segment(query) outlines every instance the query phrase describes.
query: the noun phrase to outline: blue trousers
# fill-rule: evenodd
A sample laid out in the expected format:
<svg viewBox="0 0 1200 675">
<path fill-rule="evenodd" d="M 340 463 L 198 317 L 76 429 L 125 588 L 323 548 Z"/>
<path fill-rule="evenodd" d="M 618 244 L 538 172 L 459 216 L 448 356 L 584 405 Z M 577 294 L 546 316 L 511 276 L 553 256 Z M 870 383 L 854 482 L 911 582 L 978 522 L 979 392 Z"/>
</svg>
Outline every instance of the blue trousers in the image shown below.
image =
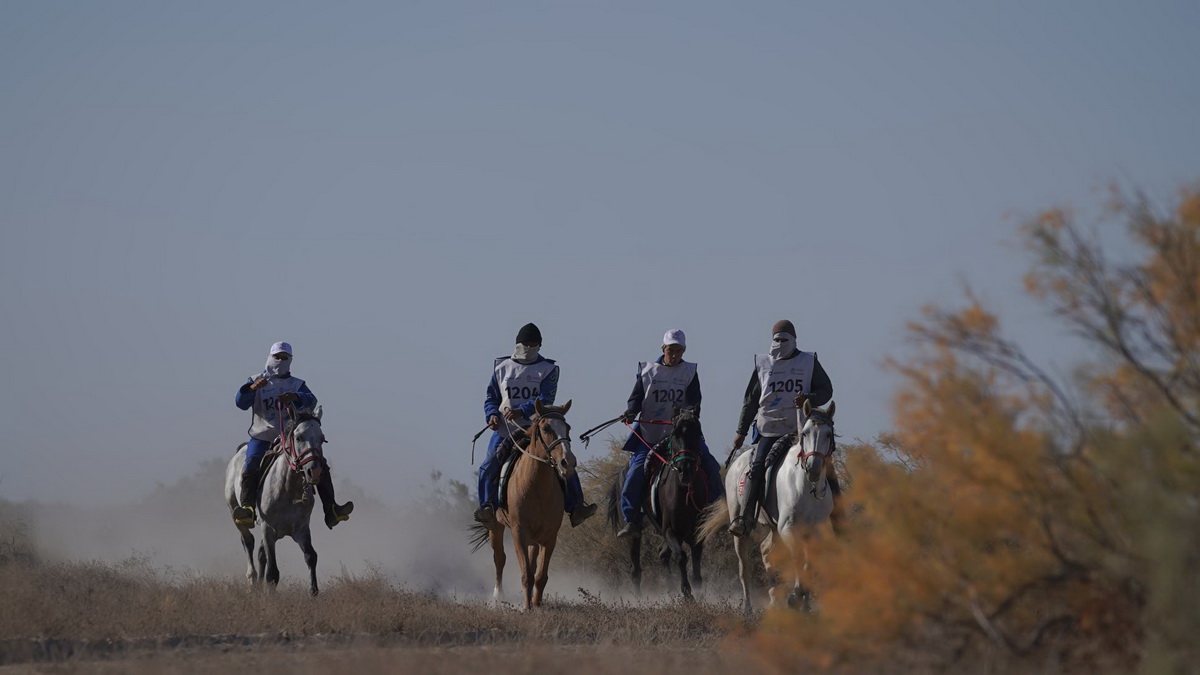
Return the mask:
<svg viewBox="0 0 1200 675">
<path fill-rule="evenodd" d="M 651 449 L 631 433 L 623 449 L 631 454 L 629 465 L 621 496 L 621 510 L 626 523 L 639 523 L 642 519 L 642 505 L 646 495 L 647 485 L 645 464 Z M 720 464 L 712 455 L 705 440 L 701 437 L 700 467 L 706 478 L 708 493 L 706 503 L 711 503 L 724 495 L 724 487 L 720 472 Z"/>
<path fill-rule="evenodd" d="M 497 450 L 503 439 L 499 432 L 493 432 L 486 455 L 479 468 L 478 479 L 478 494 L 480 506 L 499 507 L 499 497 L 498 493 L 501 464 L 496 455 Z M 578 474 L 574 474 L 566 481 L 565 500 L 565 511 L 570 514 L 576 507 L 584 502 L 583 491 Z"/>
<path fill-rule="evenodd" d="M 245 462 L 243 472 L 250 470 L 253 467 L 257 467 L 262 457 L 271 447 L 273 441 L 250 438 L 248 442 Z"/>
</svg>

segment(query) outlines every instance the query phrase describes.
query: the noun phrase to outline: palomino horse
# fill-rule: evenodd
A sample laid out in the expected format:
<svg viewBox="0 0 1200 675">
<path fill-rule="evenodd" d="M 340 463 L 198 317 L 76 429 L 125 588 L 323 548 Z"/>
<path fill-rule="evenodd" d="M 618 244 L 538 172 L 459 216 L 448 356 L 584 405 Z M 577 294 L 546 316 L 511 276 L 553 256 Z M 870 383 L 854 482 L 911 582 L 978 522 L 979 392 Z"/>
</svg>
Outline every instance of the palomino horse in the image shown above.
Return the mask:
<svg viewBox="0 0 1200 675">
<path fill-rule="evenodd" d="M 770 583 L 769 594 L 771 607 L 776 605 L 779 571 L 775 570 L 769 555 L 776 546 L 780 549 L 785 573 L 789 574 L 793 584 L 787 600 L 790 607 L 799 603 L 807 610 L 811 610 L 811 592 L 801 584 L 800 571 L 807 566 L 807 541 L 818 535 L 818 525 L 829 521 L 833 508 L 832 497 L 825 471 L 836 447 L 833 420 L 836 405 L 831 402 L 827 410 L 813 409 L 806 400 L 801 411 L 805 417 L 797 440 L 789 449 L 773 480 L 767 484 L 757 522 L 767 526 L 766 535 L 760 543 L 760 550 Z M 713 504 L 707 511 L 701 529 L 702 538 L 707 539 L 725 528 L 740 508 L 741 497 L 738 488 L 749 467 L 750 453 L 746 452 L 733 461 L 726 474 L 726 504 Z M 743 591 L 743 610 L 748 613 L 752 610 L 749 590 L 752 540 L 735 536 L 734 544 L 739 560 L 739 575 Z"/>
<path fill-rule="evenodd" d="M 658 556 L 667 571 L 673 558 L 678 566 L 682 593 L 687 599 L 692 597 L 693 585 L 698 588 L 702 585 L 701 564 L 704 542 L 696 536 L 700 516 L 709 500 L 707 482 L 700 468 L 701 426 L 693 408 L 677 408 L 672 431 L 667 442 L 657 447 L 647 458 L 647 464 L 658 463 L 661 475 L 653 492 L 647 490 L 643 509 L 664 539 Z M 617 475 L 608 493 L 607 516 L 614 533 L 619 526 L 621 492 L 628 466 Z M 642 571 L 641 560 L 642 537 L 630 538 L 631 576 L 636 592 L 640 593 Z M 688 558 L 684 548 L 685 543 L 692 552 L 692 582 L 688 580 L 687 568 Z"/>
<path fill-rule="evenodd" d="M 318 592 L 316 572 L 317 554 L 312 545 L 309 522 L 315 499 L 314 488 L 320 477 L 325 438 L 320 424 L 321 410 L 320 405 L 313 411 L 294 414 L 285 425 L 282 447 L 276 447 L 262 459 L 269 462 L 275 454 L 279 454 L 264 473 L 256 500 L 258 521 L 264 526 L 259 550 L 257 571 L 254 562 L 254 537 L 249 526 L 238 525 L 249 562 L 247 577 L 251 582 L 266 581 L 277 586 L 279 579 L 275 542 L 289 535 L 301 548 L 310 573 L 311 593 L 315 596 Z M 246 444 L 242 444 L 231 459 L 226 472 L 225 497 L 231 512 L 240 504 L 240 479 L 245 460 Z"/>
<path fill-rule="evenodd" d="M 539 401 L 534 403 L 536 412 L 526 433 L 530 440 L 527 448 L 514 450 L 523 454 L 516 460 L 507 484 L 506 505 L 496 510 L 495 525 L 487 529 L 487 539 L 491 545 L 496 572 L 496 581 L 493 596 L 495 602 L 503 600 L 502 579 L 506 560 L 503 538 L 505 528 L 511 529 L 514 551 L 520 570 L 526 610 L 541 605 L 543 592 L 548 579 L 548 566 L 557 542 L 557 536 L 563 520 L 564 502 L 563 482 L 575 473 L 576 461 L 570 447 L 570 428 L 564 417 L 572 405 L 570 400 L 563 406 L 545 406 Z"/>
</svg>

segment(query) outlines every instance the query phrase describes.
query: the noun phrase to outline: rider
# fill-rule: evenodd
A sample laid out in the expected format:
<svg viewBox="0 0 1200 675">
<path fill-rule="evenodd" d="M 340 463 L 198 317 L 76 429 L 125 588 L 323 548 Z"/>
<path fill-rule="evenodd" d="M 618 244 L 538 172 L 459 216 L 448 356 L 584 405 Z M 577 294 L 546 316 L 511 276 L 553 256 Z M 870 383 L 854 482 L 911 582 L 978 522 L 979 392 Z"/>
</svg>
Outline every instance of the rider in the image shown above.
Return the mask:
<svg viewBox="0 0 1200 675">
<path fill-rule="evenodd" d="M 241 505 L 233 511 L 234 520 L 240 524 L 253 526 L 255 519 L 255 504 L 258 484 L 262 473 L 261 459 L 281 433 L 277 402 L 282 405 L 292 405 L 297 409 L 313 409 L 318 401 L 304 381 L 290 374 L 292 347 L 288 342 L 276 342 L 271 347 L 264 371 L 250 378 L 237 391 L 234 402 L 239 409 L 253 411 L 245 462 L 241 479 Z M 323 470 L 316 488 L 323 504 L 326 524 L 331 530 L 338 522 L 347 520 L 354 507 L 353 501 L 340 506 L 336 502 L 328 463 L 321 457 Z"/>
<path fill-rule="evenodd" d="M 754 421 L 756 444 L 751 450 L 750 471 L 746 486 L 746 500 L 727 530 L 736 536 L 744 537 L 754 529 L 758 502 L 761 498 L 765 474 L 765 459 L 771 447 L 781 437 L 798 431 L 796 409 L 802 407 L 805 400 L 814 406 L 822 406 L 833 397 L 833 388 L 829 377 L 813 352 L 803 352 L 796 348 L 796 330 L 790 320 L 779 320 L 772 327 L 772 344 L 768 355 L 754 355 L 755 367 L 746 391 L 733 444 L 734 451 L 742 447 L 747 432 Z M 835 500 L 840 493 L 833 467 L 829 462 L 826 471 Z"/>
<path fill-rule="evenodd" d="M 479 468 L 478 493 L 480 506 L 474 513 L 475 520 L 489 526 L 494 520 L 494 512 L 499 503 L 497 492 L 501 464 L 497 459 L 497 451 L 503 442 L 512 443 L 511 436 L 515 430 L 528 428 L 535 413 L 535 401 L 540 400 L 543 405 L 552 405 L 556 395 L 560 369 L 555 362 L 539 355 L 543 337 L 535 324 L 529 323 L 521 327 L 516 337 L 514 352 L 511 357 L 500 357 L 495 360 L 494 371 L 486 392 L 484 411 L 487 426 L 494 431 L 485 457 Z M 565 509 L 574 528 L 596 512 L 597 505 L 586 503 L 578 474 L 574 474 L 566 481 Z"/>
<path fill-rule="evenodd" d="M 652 448 L 668 436 L 671 430 L 670 425 L 648 424 L 649 420 L 662 421 L 670 420 L 676 407 L 693 407 L 698 418 L 700 410 L 701 392 L 696 363 L 682 361 L 686 347 L 686 338 L 683 330 L 673 329 L 664 334 L 662 344 L 662 356 L 652 363 L 640 362 L 635 384 L 621 419 L 627 425 L 640 415 L 642 420 L 635 425 L 623 449 L 631 454 L 621 497 L 621 509 L 626 525 L 617 533 L 617 537 L 639 536 L 643 528 L 641 507 L 645 496 L 646 484 L 645 462 Z M 706 443 L 701 437 L 701 468 L 707 480 L 707 504 L 724 495 L 719 463 L 711 454 Z"/>
</svg>

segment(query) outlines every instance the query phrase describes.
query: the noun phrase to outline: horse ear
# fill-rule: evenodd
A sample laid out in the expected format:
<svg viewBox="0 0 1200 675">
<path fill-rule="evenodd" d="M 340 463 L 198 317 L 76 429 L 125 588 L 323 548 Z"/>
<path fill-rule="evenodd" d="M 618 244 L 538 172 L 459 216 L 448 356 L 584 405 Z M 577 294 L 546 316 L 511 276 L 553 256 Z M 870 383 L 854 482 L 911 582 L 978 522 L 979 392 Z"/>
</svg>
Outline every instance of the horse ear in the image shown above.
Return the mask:
<svg viewBox="0 0 1200 675">
<path fill-rule="evenodd" d="M 828 412 L 828 417 L 832 420 L 835 412 L 836 406 L 835 402 L 831 401 L 829 405 Z"/>
<path fill-rule="evenodd" d="M 321 404 L 318 404 L 313 410 L 312 414 L 319 422 L 323 414 L 323 408 Z"/>
<path fill-rule="evenodd" d="M 806 399 L 803 403 L 802 407 L 802 411 L 805 417 L 808 417 L 811 413 L 812 407 L 810 401 Z"/>
<path fill-rule="evenodd" d="M 535 411 L 539 416 L 542 415 L 544 411 L 544 407 L 540 399 L 535 399 Z"/>
<path fill-rule="evenodd" d="M 564 405 L 562 411 L 563 414 L 566 414 L 569 410 L 571 406 L 572 402 L 572 400 L 568 400 Z"/>
</svg>

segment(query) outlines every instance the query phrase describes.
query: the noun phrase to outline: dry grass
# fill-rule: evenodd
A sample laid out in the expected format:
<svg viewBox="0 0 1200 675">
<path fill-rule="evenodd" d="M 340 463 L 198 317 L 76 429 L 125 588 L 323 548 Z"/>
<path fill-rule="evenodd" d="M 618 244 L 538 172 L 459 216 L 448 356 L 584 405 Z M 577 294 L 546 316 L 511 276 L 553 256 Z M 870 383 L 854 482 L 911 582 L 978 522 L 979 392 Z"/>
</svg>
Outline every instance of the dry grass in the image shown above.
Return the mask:
<svg viewBox="0 0 1200 675">
<path fill-rule="evenodd" d="M 0 664 L 122 657 L 159 652 L 334 648 L 390 650 L 400 647 L 491 647 L 508 649 L 616 646 L 627 651 L 667 645 L 673 650 L 710 649 L 742 624 L 740 617 L 730 605 L 674 602 L 605 604 L 581 589 L 579 599 L 551 598 L 543 610 L 524 613 L 475 601 L 462 602 L 400 588 L 378 575 L 337 578 L 315 599 L 299 583 L 285 584 L 276 590 L 208 577 L 165 579 L 137 558 L 115 565 L 98 563 L 0 564 L 0 660 Z"/>
<path fill-rule="evenodd" d="M 385 648 L 369 647 L 319 651 L 272 649 L 200 654 L 152 653 L 117 661 L 86 661 L 18 666 L 7 670 L 14 673 L 173 673 L 252 672 L 264 674 L 305 675 L 330 672 L 347 673 L 419 672 L 423 675 L 446 675 L 471 672 L 548 674 L 569 672 L 602 675 L 624 675 L 631 672 L 668 673 L 687 673 L 691 675 L 719 675 L 736 670 L 745 675 L 780 672 L 761 665 L 751 657 L 737 652 L 670 648 L 654 649 L 598 647 L 504 647 Z"/>
</svg>

